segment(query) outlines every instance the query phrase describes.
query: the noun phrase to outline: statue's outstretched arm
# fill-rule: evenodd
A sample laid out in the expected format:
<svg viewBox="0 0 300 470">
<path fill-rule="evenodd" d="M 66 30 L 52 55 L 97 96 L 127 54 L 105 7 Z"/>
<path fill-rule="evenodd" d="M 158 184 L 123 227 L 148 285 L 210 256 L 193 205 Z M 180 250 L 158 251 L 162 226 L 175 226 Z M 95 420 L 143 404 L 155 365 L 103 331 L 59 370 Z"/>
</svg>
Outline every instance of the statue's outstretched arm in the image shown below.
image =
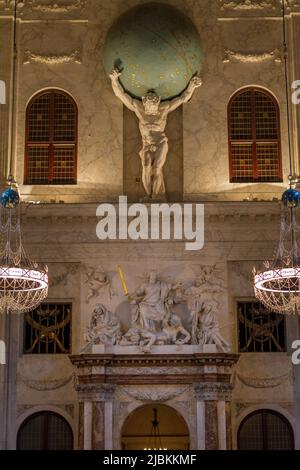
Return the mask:
<svg viewBox="0 0 300 470">
<path fill-rule="evenodd" d="M 202 81 L 200 77 L 196 76 L 194 76 L 190 81 L 185 91 L 178 97 L 173 99 L 168 105 L 168 112 L 173 111 L 177 108 L 183 104 L 188 102 L 191 98 L 196 88 L 200 87 L 202 85 Z"/>
<path fill-rule="evenodd" d="M 129 96 L 125 91 L 122 86 L 119 80 L 119 75 L 120 77 L 121 73 L 117 68 L 114 68 L 109 75 L 111 80 L 113 90 L 115 94 L 122 102 L 126 107 L 133 111 L 136 111 L 135 106 L 134 99 Z"/>
</svg>

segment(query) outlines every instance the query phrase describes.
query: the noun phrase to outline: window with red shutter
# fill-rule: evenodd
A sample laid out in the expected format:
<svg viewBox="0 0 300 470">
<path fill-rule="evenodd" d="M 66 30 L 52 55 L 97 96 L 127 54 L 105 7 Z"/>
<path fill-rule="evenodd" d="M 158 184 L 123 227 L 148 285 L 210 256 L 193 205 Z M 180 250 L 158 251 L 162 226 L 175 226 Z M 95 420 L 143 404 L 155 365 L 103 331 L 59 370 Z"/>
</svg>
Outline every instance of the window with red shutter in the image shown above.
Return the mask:
<svg viewBox="0 0 300 470">
<path fill-rule="evenodd" d="M 228 112 L 229 146 L 230 182 L 235 183 L 258 182 L 282 182 L 281 142 L 280 137 L 280 123 L 279 108 L 277 102 L 273 96 L 265 90 L 254 87 L 242 89 L 233 96 L 229 103 Z"/>
<path fill-rule="evenodd" d="M 26 115 L 26 132 L 25 161 L 24 184 L 37 185 L 72 184 L 76 184 L 77 162 L 77 107 L 72 97 L 66 93 L 59 90 L 52 89 L 44 91 L 33 97 L 28 105 Z"/>
</svg>

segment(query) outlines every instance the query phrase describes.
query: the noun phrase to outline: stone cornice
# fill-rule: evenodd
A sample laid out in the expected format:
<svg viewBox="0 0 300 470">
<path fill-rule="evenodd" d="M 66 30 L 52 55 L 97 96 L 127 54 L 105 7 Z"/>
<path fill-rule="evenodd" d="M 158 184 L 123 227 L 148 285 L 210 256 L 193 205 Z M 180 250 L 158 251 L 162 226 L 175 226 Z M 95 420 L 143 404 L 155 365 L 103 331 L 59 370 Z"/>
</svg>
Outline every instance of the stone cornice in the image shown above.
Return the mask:
<svg viewBox="0 0 300 470">
<path fill-rule="evenodd" d="M 262 221 L 271 222 L 278 219 L 280 212 L 280 204 L 276 202 L 209 202 L 197 201 L 198 204 L 204 204 L 205 217 L 208 221 L 216 223 L 233 222 L 246 223 L 250 221 Z M 90 223 L 96 223 L 98 219 L 96 216 L 96 209 L 101 202 L 98 204 L 22 204 L 22 218 L 24 223 L 47 222 L 56 224 Z M 116 209 L 118 215 L 118 204 L 111 203 Z M 145 205 L 148 206 L 149 214 L 151 213 L 151 205 Z M 196 204 L 188 201 L 186 204 Z M 183 203 L 178 204 L 183 205 Z"/>
<path fill-rule="evenodd" d="M 198 354 L 138 355 L 81 354 L 83 355 L 77 355 L 69 356 L 70 360 L 75 368 L 76 376 L 77 374 L 76 389 L 81 393 L 98 393 L 103 384 L 124 385 L 185 384 L 193 385 L 194 384 L 208 382 L 229 384 L 231 381 L 232 374 L 239 358 L 239 354 Z"/>
<path fill-rule="evenodd" d="M 106 366 L 115 367 L 171 367 L 203 366 L 218 367 L 233 367 L 237 362 L 239 358 L 239 354 L 232 354 L 220 353 L 214 354 L 200 353 L 198 354 L 185 354 L 151 355 L 139 354 L 133 355 L 93 354 L 89 354 L 73 355 L 69 357 L 73 365 L 79 368 L 86 367 L 104 367 Z"/>
</svg>

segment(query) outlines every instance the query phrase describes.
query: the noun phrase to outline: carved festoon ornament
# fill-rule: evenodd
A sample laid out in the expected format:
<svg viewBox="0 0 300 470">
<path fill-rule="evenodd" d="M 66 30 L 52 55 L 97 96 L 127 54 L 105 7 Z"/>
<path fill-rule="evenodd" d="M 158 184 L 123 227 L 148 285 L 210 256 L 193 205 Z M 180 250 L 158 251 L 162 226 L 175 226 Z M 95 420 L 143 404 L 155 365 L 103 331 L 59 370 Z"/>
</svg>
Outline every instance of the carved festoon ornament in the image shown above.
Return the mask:
<svg viewBox="0 0 300 470">
<path fill-rule="evenodd" d="M 276 5 L 276 0 L 220 0 L 220 5 L 222 10 L 246 10 L 244 11 L 271 9 L 269 10 L 274 10 L 279 5 Z"/>
<path fill-rule="evenodd" d="M 276 63 L 282 63 L 283 55 L 279 48 L 269 52 L 254 52 L 248 53 L 240 51 L 235 51 L 228 49 L 224 49 L 224 54 L 222 59 L 223 63 L 235 62 L 250 63 L 258 63 L 263 62 L 268 60 L 272 60 Z"/>
<path fill-rule="evenodd" d="M 32 63 L 37 63 L 47 65 L 58 65 L 72 63 L 79 64 L 83 63 L 78 50 L 76 50 L 69 54 L 57 55 L 44 55 L 40 54 L 27 50 L 24 57 L 23 63 L 24 65 Z"/>
<path fill-rule="evenodd" d="M 172 388 L 168 387 L 162 388 L 158 388 L 156 387 L 152 389 L 148 387 L 146 389 L 142 389 L 124 388 L 124 392 L 130 397 L 136 400 L 146 402 L 165 402 L 177 397 L 187 391 L 189 387 L 180 387 Z"/>
<path fill-rule="evenodd" d="M 20 374 L 18 375 L 18 379 L 25 385 L 29 388 L 39 391 L 44 391 L 55 390 L 64 387 L 74 379 L 74 373 L 73 373 L 68 376 L 60 379 L 55 379 L 51 378 L 42 380 L 36 380 L 26 377 L 25 376 Z"/>
<path fill-rule="evenodd" d="M 291 371 L 288 372 L 280 376 L 274 377 L 253 377 L 245 376 L 242 374 L 238 373 L 236 374 L 239 380 L 245 385 L 252 388 L 275 388 L 279 386 L 291 378 Z"/>
<path fill-rule="evenodd" d="M 58 0 L 45 3 L 41 2 L 37 0 L 29 0 L 26 2 L 26 6 L 33 11 L 45 13 L 67 13 L 78 10 L 82 10 L 86 5 L 87 0 L 76 0 L 64 1 Z"/>
</svg>

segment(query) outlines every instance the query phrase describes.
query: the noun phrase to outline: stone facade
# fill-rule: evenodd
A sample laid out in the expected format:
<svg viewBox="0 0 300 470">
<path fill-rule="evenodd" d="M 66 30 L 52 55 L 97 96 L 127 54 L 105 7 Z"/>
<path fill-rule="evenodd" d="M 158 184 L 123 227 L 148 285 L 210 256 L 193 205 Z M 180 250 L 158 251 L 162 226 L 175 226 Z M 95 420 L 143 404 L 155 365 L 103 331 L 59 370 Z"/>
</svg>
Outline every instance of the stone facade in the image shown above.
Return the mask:
<svg viewBox="0 0 300 470">
<path fill-rule="evenodd" d="M 122 424 L 133 410 L 146 403 L 166 403 L 185 417 L 190 433 L 190 446 L 194 449 L 236 449 L 238 427 L 246 415 L 259 408 L 276 410 L 287 418 L 294 431 L 296 448 L 300 449 L 299 370 L 292 366 L 290 353 L 244 353 L 239 358 L 236 301 L 254 298 L 251 273 L 253 265 L 272 257 L 279 230 L 279 198 L 287 183 L 229 184 L 227 132 L 227 104 L 233 93 L 244 86 L 255 85 L 266 88 L 277 97 L 280 108 L 284 176 L 288 175 L 287 134 L 280 8 L 280 1 L 172 0 L 168 2 L 189 16 L 198 28 L 204 49 L 203 85 L 190 102 L 172 116 L 171 128 L 177 130 L 172 142 L 175 154 L 176 169 L 167 162 L 166 184 L 170 173 L 170 200 L 205 202 L 205 245 L 201 251 L 186 251 L 183 241 L 99 241 L 96 236 L 96 207 L 102 201 L 116 202 L 119 195 L 126 193 L 133 202 L 141 196 L 138 156 L 134 162 L 131 152 L 139 146 L 135 119 L 115 98 L 101 61 L 101 55 L 106 34 L 111 24 L 121 13 L 141 2 L 134 0 L 67 0 L 53 2 L 34 0 L 25 2 L 18 12 L 17 118 L 15 140 L 14 173 L 23 199 L 22 220 L 25 244 L 36 260 L 48 263 L 50 280 L 49 301 L 72 301 L 72 355 L 22 355 L 23 318 L 0 318 L 0 338 L 10 338 L 8 351 L 11 366 L 9 376 L 1 368 L 0 399 L 1 406 L 0 448 L 15 449 L 18 427 L 30 414 L 43 410 L 54 411 L 62 415 L 72 427 L 76 449 L 119 449 Z M 230 354 L 204 354 L 197 349 L 190 353 L 179 345 L 162 355 L 155 350 L 148 354 L 113 351 L 101 353 L 84 352 L 84 333 L 96 304 L 101 303 L 119 316 L 124 332 L 128 328 L 131 312 L 116 268 L 121 264 L 130 292 L 137 288 L 152 268 L 162 277 L 182 282 L 192 282 L 204 266 L 215 267 L 212 277 L 221 287 L 213 294 L 221 335 L 233 345 Z M 79 115 L 78 184 L 69 186 L 23 186 L 26 105 L 34 94 L 46 88 L 57 88 L 69 92 L 77 102 Z M 8 1 L 0 1 L 0 76 L 10 89 L 12 13 Z M 290 55 L 293 60 L 290 79 L 299 79 L 300 65 L 297 50 L 300 32 L 299 3 L 289 0 L 288 5 Z M 287 346 L 299 337 L 299 318 L 288 318 L 287 323 Z M 3 182 L 7 173 L 9 136 L 0 149 L 0 171 Z M 299 155 L 299 108 L 293 108 L 293 147 Z M 99 273 L 105 273 L 110 283 L 104 284 L 96 280 Z M 188 313 L 182 306 L 181 315 L 188 323 Z M 294 166 L 296 173 L 300 164 L 295 157 Z"/>
</svg>

